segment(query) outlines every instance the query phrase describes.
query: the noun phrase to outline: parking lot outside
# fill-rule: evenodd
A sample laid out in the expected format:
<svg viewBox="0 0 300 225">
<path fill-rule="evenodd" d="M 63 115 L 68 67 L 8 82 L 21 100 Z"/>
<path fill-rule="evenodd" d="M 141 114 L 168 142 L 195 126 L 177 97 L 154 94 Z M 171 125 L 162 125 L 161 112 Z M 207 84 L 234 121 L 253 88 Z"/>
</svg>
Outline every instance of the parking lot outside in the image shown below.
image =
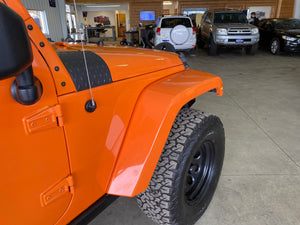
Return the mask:
<svg viewBox="0 0 300 225">
<path fill-rule="evenodd" d="M 300 225 L 300 148 L 299 144 L 300 132 L 300 55 L 286 55 L 274 56 L 267 52 L 259 50 L 255 56 L 246 55 L 240 50 L 228 50 L 224 49 L 218 57 L 208 57 L 206 52 L 202 50 L 197 50 L 195 56 L 186 56 L 191 68 L 208 72 L 222 77 L 224 84 L 224 97 L 218 97 L 212 93 L 208 93 L 198 98 L 194 108 L 212 113 L 220 116 L 224 124 L 226 135 L 226 152 L 222 175 L 215 195 L 208 209 L 195 225 L 284 225 Z M 90 225 L 110 224 L 135 225 L 155 225 L 139 210 L 134 198 L 120 198 L 91 222 Z"/>
</svg>

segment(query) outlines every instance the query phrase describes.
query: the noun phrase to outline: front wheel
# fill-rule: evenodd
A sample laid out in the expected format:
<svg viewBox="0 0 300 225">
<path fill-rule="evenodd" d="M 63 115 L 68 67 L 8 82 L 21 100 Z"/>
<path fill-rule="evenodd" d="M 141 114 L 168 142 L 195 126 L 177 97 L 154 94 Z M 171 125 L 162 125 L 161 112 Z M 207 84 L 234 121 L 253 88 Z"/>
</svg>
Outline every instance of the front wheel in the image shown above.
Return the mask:
<svg viewBox="0 0 300 225">
<path fill-rule="evenodd" d="M 221 173 L 225 149 L 224 144 L 225 143 L 223 126 L 219 118 L 215 116 L 206 114 L 197 110 L 184 108 L 179 113 L 175 120 L 161 156 L 147 190 L 137 196 L 137 200 L 140 207 L 149 218 L 162 225 L 190 225 L 195 223 L 202 215 L 208 206 L 213 196 Z"/>
<path fill-rule="evenodd" d="M 258 43 L 254 44 L 252 46 L 246 47 L 246 54 L 253 55 L 255 54 L 258 48 Z"/>
<path fill-rule="evenodd" d="M 201 35 L 201 32 L 199 31 L 198 39 L 197 40 L 197 44 L 198 48 L 204 49 L 203 48 L 205 47 L 205 43 Z"/>
<path fill-rule="evenodd" d="M 270 52 L 274 55 L 278 55 L 280 52 L 280 44 L 279 39 L 275 38 L 273 39 L 272 40 L 270 46 Z"/>
<path fill-rule="evenodd" d="M 208 45 L 208 54 L 212 56 L 216 56 L 217 54 L 218 49 L 217 45 L 214 40 L 213 37 L 210 37 Z"/>
</svg>

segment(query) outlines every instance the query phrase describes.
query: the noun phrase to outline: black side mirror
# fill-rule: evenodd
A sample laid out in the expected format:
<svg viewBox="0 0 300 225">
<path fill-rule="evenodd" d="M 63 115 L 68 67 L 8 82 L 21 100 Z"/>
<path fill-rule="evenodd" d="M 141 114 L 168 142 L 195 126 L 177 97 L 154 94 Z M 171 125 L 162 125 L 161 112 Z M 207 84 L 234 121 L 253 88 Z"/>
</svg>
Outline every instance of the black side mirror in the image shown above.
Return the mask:
<svg viewBox="0 0 300 225">
<path fill-rule="evenodd" d="M 16 101 L 21 104 L 28 105 L 33 104 L 41 98 L 41 85 L 35 78 L 34 80 L 32 67 L 33 55 L 30 41 L 24 21 L 17 13 L 4 4 L 0 3 L 0 73 L 0 80 L 6 79 L 15 76 L 17 77 L 11 88 L 11 92 Z"/>
<path fill-rule="evenodd" d="M 33 58 L 31 46 L 26 27 L 24 23 L 22 18 L 14 11 L 5 5 L 0 3 L 0 52 L 0 80 L 4 79 L 21 74 L 23 72 L 32 64 Z"/>
</svg>

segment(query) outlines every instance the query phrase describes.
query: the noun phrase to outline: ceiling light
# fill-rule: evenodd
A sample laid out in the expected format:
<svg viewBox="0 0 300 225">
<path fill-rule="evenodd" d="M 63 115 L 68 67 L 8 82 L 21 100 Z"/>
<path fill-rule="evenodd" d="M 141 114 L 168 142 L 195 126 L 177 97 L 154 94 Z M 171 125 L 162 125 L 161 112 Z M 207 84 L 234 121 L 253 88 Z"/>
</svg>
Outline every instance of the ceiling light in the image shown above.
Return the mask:
<svg viewBox="0 0 300 225">
<path fill-rule="evenodd" d="M 173 4 L 172 1 L 163 1 L 163 5 L 172 5 Z"/>
<path fill-rule="evenodd" d="M 120 5 L 89 5 L 85 7 L 97 7 L 101 8 L 106 7 L 120 7 Z"/>
</svg>

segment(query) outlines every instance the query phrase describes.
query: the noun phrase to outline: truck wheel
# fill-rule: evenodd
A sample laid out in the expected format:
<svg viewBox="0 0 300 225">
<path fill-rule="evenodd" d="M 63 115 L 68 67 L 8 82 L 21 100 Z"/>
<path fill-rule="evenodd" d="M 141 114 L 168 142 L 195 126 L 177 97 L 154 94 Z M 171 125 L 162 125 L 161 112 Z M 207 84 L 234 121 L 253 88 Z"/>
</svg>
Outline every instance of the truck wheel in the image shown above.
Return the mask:
<svg viewBox="0 0 300 225">
<path fill-rule="evenodd" d="M 208 45 L 208 54 L 212 56 L 216 56 L 217 54 L 217 49 L 218 51 L 217 46 L 217 45 L 213 39 L 213 37 L 210 37 Z"/>
<path fill-rule="evenodd" d="M 162 42 L 164 43 L 161 43 L 155 46 L 154 49 L 159 50 L 173 52 L 175 52 L 175 47 L 171 44 L 167 42 Z"/>
<path fill-rule="evenodd" d="M 255 54 L 258 48 L 258 43 L 254 44 L 253 45 L 246 48 L 246 54 L 253 55 Z"/>
<path fill-rule="evenodd" d="M 270 52 L 274 55 L 278 55 L 280 52 L 280 43 L 278 39 L 277 38 L 273 38 L 271 41 L 270 48 Z"/>
<path fill-rule="evenodd" d="M 203 49 L 205 45 L 205 43 L 202 38 L 201 33 L 201 31 L 199 31 L 199 33 L 197 41 L 198 48 L 199 48 Z"/>
<path fill-rule="evenodd" d="M 147 189 L 136 197 L 139 206 L 146 215 L 156 222 L 162 225 L 190 225 L 195 223 L 202 215 L 208 206 L 214 194 L 221 172 L 224 155 L 225 143 L 223 126 L 219 118 L 215 116 L 206 114 L 197 110 L 184 108 L 179 113 L 176 118 L 155 171 Z"/>
</svg>

